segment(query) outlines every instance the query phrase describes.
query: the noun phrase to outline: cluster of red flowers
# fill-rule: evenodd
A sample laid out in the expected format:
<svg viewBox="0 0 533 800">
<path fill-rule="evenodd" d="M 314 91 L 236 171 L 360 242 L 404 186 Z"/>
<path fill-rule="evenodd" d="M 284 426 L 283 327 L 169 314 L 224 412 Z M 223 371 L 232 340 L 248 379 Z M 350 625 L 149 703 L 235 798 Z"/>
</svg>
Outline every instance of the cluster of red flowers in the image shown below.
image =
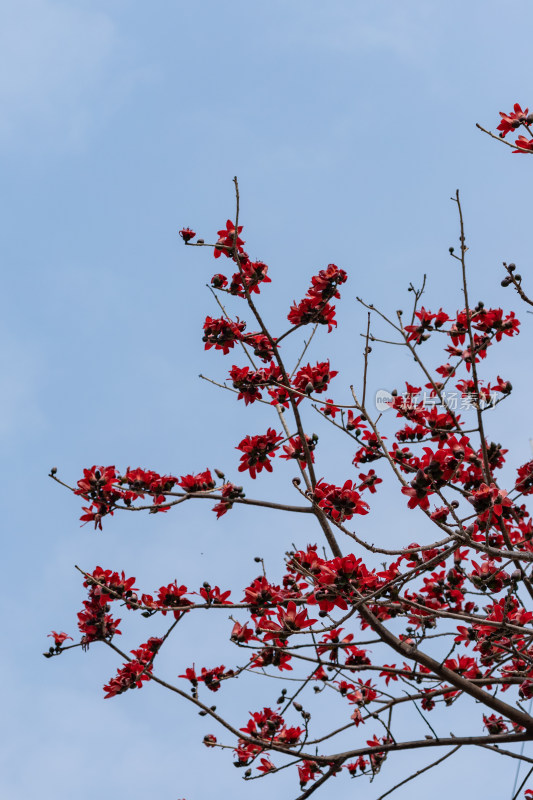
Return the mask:
<svg viewBox="0 0 533 800">
<path fill-rule="evenodd" d="M 236 449 L 240 450 L 243 454 L 240 458 L 241 463 L 238 468 L 240 472 L 248 470 L 252 479 L 265 468 L 268 472 L 272 472 L 271 460 L 283 437 L 270 427 L 264 435 L 247 436 L 237 445 Z"/>
<path fill-rule="evenodd" d="M 163 642 L 162 638 L 152 637 L 145 643 L 140 645 L 138 649 L 129 651 L 136 657 L 126 663 L 117 671 L 117 675 L 110 680 L 108 684 L 104 686 L 105 695 L 105 699 L 112 697 L 134 688 L 141 688 L 143 683 L 150 680 L 150 674 L 153 670 L 153 660 Z"/>
<path fill-rule="evenodd" d="M 246 435 L 235 448 L 241 454 L 238 469 L 254 479 L 263 471 L 271 472 L 276 452 L 299 468 L 305 485 L 298 491 L 307 505 L 291 508 L 319 519 L 333 554 L 320 556 L 317 544 L 287 552 L 286 569 L 280 581 L 269 580 L 265 569 L 244 588 L 241 603 L 231 601 L 229 591 L 205 582 L 196 593 L 174 579 L 151 594 L 140 593 L 132 577 L 98 567 L 84 578 L 88 596 L 77 619 L 83 648 L 96 641 L 111 642 L 121 621 L 110 614 L 112 602 L 146 617 L 171 615 L 164 638 L 153 637 L 136 649 L 104 688 L 108 698 L 152 680 L 154 658 L 178 621 L 195 609 L 240 609 L 245 619 L 232 621 L 230 640 L 246 652 L 245 667 L 187 667 L 179 677 L 189 682 L 193 701 L 207 714 L 215 712 L 198 700 L 203 688 L 218 693 L 224 682 L 250 671 L 290 673 L 297 688 L 291 697 L 284 688 L 275 706 L 254 711 L 236 736 L 235 764 L 265 775 L 278 769 L 269 756 L 277 750 L 296 759 L 300 786 L 347 771 L 352 777 L 376 774 L 395 742 L 386 723 L 386 736 L 374 734 L 350 756 L 331 760 L 308 749 L 311 714 L 302 705 L 307 687 L 335 698 L 345 713 L 346 726 L 370 726 L 405 696 L 389 694 L 397 686 L 408 687 L 411 699 L 429 713 L 438 705 L 453 706 L 466 692 L 485 703 L 483 721 L 487 736 L 513 736 L 523 731 L 521 712 L 499 699 L 513 687 L 520 699 L 533 698 L 532 614 L 518 590 L 522 585 L 532 597 L 531 577 L 525 572 L 533 555 L 533 521 L 522 500 L 533 493 L 533 460 L 520 466 L 511 492 L 499 487 L 495 473 L 504 466 L 507 450 L 486 438 L 482 414 L 509 396 L 513 386 L 502 377 L 483 382 L 476 373 L 491 346 L 517 333 L 520 325 L 514 314 L 479 303 L 450 315 L 441 308 L 435 313 L 415 303 L 410 325 L 391 323 L 407 354 L 420 363 L 420 346 L 436 333 L 443 337 L 445 361 L 432 370 L 422 366 L 427 384 L 388 394 L 392 431 L 383 436 L 364 399 L 347 408 L 328 398 L 320 410 L 330 425 L 346 433 L 357 447 L 348 478 L 335 484 L 314 475 L 317 435 L 304 432 L 301 404 L 328 389 L 337 373 L 327 360 L 301 366 L 307 345 L 291 373 L 280 356 L 279 342 L 307 323 L 336 327 L 334 300 L 348 276 L 333 263 L 313 277 L 305 298 L 292 305 L 288 318 L 293 328 L 275 338 L 267 331 L 251 297 L 270 281 L 266 263 L 251 260 L 243 248 L 242 227 L 228 220 L 213 247 L 215 259 L 223 255 L 238 267 L 231 278 L 217 272 L 211 286 L 245 301 L 256 316 L 257 332 L 247 333 L 244 320 L 207 317 L 203 327 L 205 348 L 229 353 L 239 342 L 250 356 L 250 365 L 229 369 L 230 384 L 247 407 L 268 397 L 279 414 L 287 438 L 270 426 L 264 434 Z M 149 496 L 152 510 L 164 511 L 196 494 L 213 501 L 212 510 L 221 518 L 236 503 L 288 507 L 246 498 L 243 490 L 218 470 L 219 489 L 210 469 L 177 477 L 137 468 L 118 474 L 114 466 L 86 468 L 74 492 L 89 503 L 81 520 L 102 528 L 102 518 Z M 382 479 L 373 468 L 360 473 L 361 464 L 392 466 L 409 509 L 418 509 L 440 529 L 436 542 L 385 550 L 364 541 L 362 531 L 351 532 L 346 523 L 370 511 L 362 493 L 374 494 Z M 352 552 L 343 556 L 335 538 L 340 530 L 367 549 L 391 558 L 374 566 Z M 523 126 L 530 133 L 533 116 L 517 104 L 511 114 L 501 114 L 501 138 Z M 465 426 L 452 395 L 474 408 L 477 424 Z M 61 654 L 71 636 L 55 630 L 48 657 Z M 378 638 L 369 640 L 343 628 L 349 620 Z M 401 657 L 398 663 L 383 663 L 384 644 Z M 533 151 L 533 142 L 520 135 L 515 152 Z M 197 236 L 189 227 L 179 232 L 186 245 Z M 214 734 L 203 738 L 207 747 L 219 746 Z M 287 427 L 288 408 L 293 410 L 294 433 Z M 300 714 L 299 724 L 291 724 L 288 713 Z M 446 642 L 438 657 L 428 655 Z"/>
<path fill-rule="evenodd" d="M 351 519 L 354 514 L 367 514 L 369 509 L 368 504 L 362 500 L 360 495 L 355 489 L 352 481 L 347 480 L 341 488 L 321 480 L 315 485 L 313 496 L 319 507 L 324 509 L 327 514 L 333 519 L 339 522 Z"/>
<path fill-rule="evenodd" d="M 293 378 L 286 382 L 280 367 L 272 361 L 269 366 L 258 370 L 246 366 L 241 368 L 234 365 L 231 369 L 229 375 L 233 386 L 238 392 L 238 399 L 244 399 L 246 406 L 262 398 L 261 390 L 267 388 L 273 404 L 288 408 L 291 397 L 297 405 L 308 395 L 326 391 L 332 378 L 338 374 L 336 370 L 331 370 L 329 361 L 317 363 L 314 367 L 308 364 L 297 371 Z"/>
<path fill-rule="evenodd" d="M 222 501 L 214 505 L 212 509 L 216 514 L 218 519 L 219 518 L 224 515 L 227 511 L 231 509 L 235 500 L 242 499 L 246 496 L 242 486 L 236 486 L 232 483 L 229 482 L 224 484 L 221 490 L 222 497 Z"/>
<path fill-rule="evenodd" d="M 519 104 L 515 102 L 513 112 L 508 113 L 500 112 L 501 121 L 497 128 L 500 132 L 500 137 L 503 138 L 509 133 L 517 129 L 522 126 L 531 134 L 531 126 L 533 123 L 533 114 L 529 115 L 529 108 L 523 110 Z M 515 145 L 518 149 L 514 150 L 513 153 L 528 152 L 533 152 L 533 138 L 528 140 L 525 136 L 521 135 L 515 140 Z"/>
<path fill-rule="evenodd" d="M 115 634 L 119 634 L 122 632 L 117 628 L 121 621 L 120 619 L 115 620 L 109 612 L 109 605 L 105 597 L 98 593 L 90 591 L 88 600 L 83 601 L 84 610 L 78 613 L 78 627 L 82 635 L 81 644 L 85 649 L 93 642 L 98 641 L 111 640 Z"/>
<path fill-rule="evenodd" d="M 232 349 L 237 341 L 242 341 L 244 331 L 246 326 L 244 322 L 238 320 L 234 322 L 223 317 L 215 319 L 207 316 L 203 327 L 204 333 L 203 340 L 205 343 L 205 349 L 207 350 L 214 346 L 216 350 L 221 350 L 225 355 Z"/>
<path fill-rule="evenodd" d="M 240 268 L 238 272 L 234 273 L 229 284 L 226 276 L 220 273 L 215 274 L 210 281 L 213 288 L 227 291 L 229 294 L 241 297 L 246 297 L 246 292 L 260 294 L 260 284 L 265 283 L 270 283 L 271 281 L 267 274 L 268 270 L 268 266 L 262 261 L 251 262 L 246 253 L 242 252 L 239 256 L 238 263 Z"/>
<path fill-rule="evenodd" d="M 327 325 L 329 333 L 336 324 L 335 307 L 328 302 L 333 298 L 341 298 L 337 287 L 347 280 L 346 272 L 333 264 L 329 264 L 327 269 L 319 271 L 312 279 L 311 285 L 305 297 L 298 303 L 294 302 L 287 318 L 291 324 L 298 326 L 305 325 L 312 323 Z"/>
<path fill-rule="evenodd" d="M 198 683 L 203 682 L 209 690 L 214 692 L 218 691 L 221 685 L 221 681 L 234 676 L 234 671 L 230 670 L 226 671 L 224 665 L 218 667 L 208 668 L 202 667 L 200 674 L 197 674 L 194 666 L 186 669 L 185 673 L 178 677 L 184 678 L 190 681 L 192 685 L 192 694 L 196 698 Z"/>
<path fill-rule="evenodd" d="M 152 498 L 153 505 L 152 511 L 169 511 L 168 497 L 178 485 L 188 494 L 200 492 L 209 492 L 215 488 L 216 484 L 209 469 L 201 473 L 182 476 L 162 475 L 154 471 L 138 468 L 134 469 L 128 468 L 123 476 L 118 474 L 114 466 L 102 467 L 95 466 L 84 470 L 84 477 L 78 481 L 78 487 L 74 493 L 91 502 L 91 507 L 83 508 L 86 513 L 80 519 L 85 523 L 91 521 L 101 530 L 103 516 L 112 515 L 119 502 L 129 508 L 135 501 L 148 495 Z"/>
<path fill-rule="evenodd" d="M 405 329 L 408 333 L 408 341 L 415 341 L 418 345 L 429 338 L 429 332 L 440 329 L 449 319 L 448 315 L 440 309 L 438 313 L 431 313 L 423 307 L 414 314 L 418 321 L 417 324 L 406 325 Z"/>
</svg>

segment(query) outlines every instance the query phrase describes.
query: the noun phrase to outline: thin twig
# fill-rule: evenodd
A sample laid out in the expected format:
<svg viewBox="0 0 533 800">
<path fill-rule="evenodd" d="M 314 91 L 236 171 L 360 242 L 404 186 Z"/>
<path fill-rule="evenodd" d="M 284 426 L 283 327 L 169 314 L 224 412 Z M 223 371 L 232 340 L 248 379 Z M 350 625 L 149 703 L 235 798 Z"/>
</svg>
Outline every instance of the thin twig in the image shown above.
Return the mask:
<svg viewBox="0 0 533 800">
<path fill-rule="evenodd" d="M 444 761 L 460 749 L 461 745 L 458 745 L 442 757 L 431 763 L 408 777 L 397 784 L 380 796 L 377 800 L 384 800 L 384 798 L 391 794 L 397 789 L 416 778 L 420 775 L 436 766 Z"/>
</svg>

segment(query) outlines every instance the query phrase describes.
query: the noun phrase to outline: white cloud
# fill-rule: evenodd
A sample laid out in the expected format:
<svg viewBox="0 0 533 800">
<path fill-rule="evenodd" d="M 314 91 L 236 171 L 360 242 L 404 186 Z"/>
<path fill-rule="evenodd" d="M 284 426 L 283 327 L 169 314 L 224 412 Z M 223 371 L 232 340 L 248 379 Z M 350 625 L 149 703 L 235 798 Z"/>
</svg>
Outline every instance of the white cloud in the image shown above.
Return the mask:
<svg viewBox="0 0 533 800">
<path fill-rule="evenodd" d="M 91 119 L 91 104 L 94 96 L 105 83 L 106 71 L 119 41 L 112 21 L 107 15 L 95 10 L 82 9 L 54 0 L 13 0 L 0 4 L 0 143 L 11 143 L 28 138 L 54 140 L 60 145 L 77 144 L 84 136 Z"/>
</svg>

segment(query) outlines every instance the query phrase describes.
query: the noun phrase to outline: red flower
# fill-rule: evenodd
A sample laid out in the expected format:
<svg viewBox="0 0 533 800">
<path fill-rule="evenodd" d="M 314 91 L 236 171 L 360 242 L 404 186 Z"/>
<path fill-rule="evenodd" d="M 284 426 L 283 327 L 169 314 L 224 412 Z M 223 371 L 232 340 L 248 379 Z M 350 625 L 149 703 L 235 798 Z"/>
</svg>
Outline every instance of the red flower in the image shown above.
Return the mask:
<svg viewBox="0 0 533 800">
<path fill-rule="evenodd" d="M 320 408 L 320 411 L 326 416 L 330 416 L 334 419 L 339 412 L 340 414 L 340 408 L 334 405 L 333 400 L 327 398 L 326 405 Z"/>
<path fill-rule="evenodd" d="M 157 604 L 160 609 L 164 617 L 167 612 L 173 610 L 174 616 L 177 620 L 181 615 L 180 609 L 185 609 L 192 604 L 191 601 L 184 597 L 188 590 L 184 585 L 178 587 L 177 582 L 159 588 Z"/>
<path fill-rule="evenodd" d="M 179 234 L 186 244 L 188 242 L 196 236 L 196 234 L 192 229 L 188 228 L 184 228 L 179 231 Z"/>
<path fill-rule="evenodd" d="M 292 386 L 300 392 L 305 394 L 320 393 L 326 391 L 329 385 L 330 380 L 338 374 L 336 370 L 331 370 L 329 361 L 317 363 L 313 368 L 310 364 L 298 370 L 292 382 Z M 296 402 L 300 402 L 303 398 L 300 394 L 295 397 Z"/>
<path fill-rule="evenodd" d="M 274 453 L 283 437 L 274 430 L 269 428 L 265 435 L 246 436 L 239 444 L 236 448 L 244 453 L 241 457 L 241 463 L 238 467 L 239 471 L 249 470 L 251 478 L 255 479 L 256 475 L 264 469 L 272 473 L 272 466 L 269 459 L 274 458 Z"/>
<path fill-rule="evenodd" d="M 518 475 L 515 486 L 516 490 L 525 495 L 533 494 L 533 459 L 517 469 Z"/>
<path fill-rule="evenodd" d="M 215 487 L 215 482 L 213 479 L 209 469 L 207 469 L 203 472 L 196 475 L 191 474 L 181 477 L 178 485 L 184 489 L 188 493 L 201 492 L 205 492 Z"/>
<path fill-rule="evenodd" d="M 431 479 L 426 474 L 423 470 L 419 470 L 409 487 L 404 486 L 401 490 L 403 494 L 409 495 L 408 507 L 412 509 L 419 506 L 423 509 L 427 509 L 429 506 L 429 500 L 427 496 L 431 492 L 430 487 L 432 483 Z"/>
<path fill-rule="evenodd" d="M 56 647 L 60 647 L 67 639 L 74 640 L 70 636 L 63 632 L 57 633 L 56 631 L 52 631 L 47 637 L 53 637 Z"/>
<path fill-rule="evenodd" d="M 515 141 L 515 146 L 520 149 L 513 150 L 513 153 L 533 152 L 533 139 L 528 140 L 525 136 L 519 136 Z"/>
<path fill-rule="evenodd" d="M 256 638 L 254 635 L 253 630 L 245 625 L 235 622 L 233 627 L 232 632 L 230 639 L 234 642 L 239 643 L 247 643 L 251 640 Z"/>
<path fill-rule="evenodd" d="M 83 497 L 88 500 L 100 496 L 113 490 L 116 477 L 115 466 L 102 467 L 104 466 L 93 466 L 92 468 L 83 470 L 84 474 L 83 478 L 77 482 L 78 488 L 74 493 Z"/>
<path fill-rule="evenodd" d="M 507 496 L 507 491 L 499 489 L 495 484 L 491 484 L 490 487 L 483 483 L 478 489 L 473 490 L 470 497 L 468 498 L 473 505 L 476 512 L 480 515 L 480 519 L 485 521 L 488 517 L 490 511 L 496 516 L 501 516 L 504 508 L 508 508 L 512 506 L 512 502 Z"/>
<path fill-rule="evenodd" d="M 231 593 L 231 590 L 221 592 L 218 586 L 212 587 L 205 583 L 199 593 L 209 605 L 231 605 L 231 601 L 228 599 Z"/>
<path fill-rule="evenodd" d="M 335 318 L 335 308 L 328 303 L 324 304 L 314 297 L 307 296 L 298 303 L 294 302 L 288 315 L 288 320 L 294 325 L 304 325 L 312 323 L 324 324 L 328 326 L 328 333 L 337 325 Z"/>
<path fill-rule="evenodd" d="M 262 397 L 260 389 L 265 385 L 265 376 L 262 370 L 254 370 L 247 366 L 240 368 L 234 365 L 229 374 L 233 387 L 238 390 L 238 399 L 244 399 L 246 405 L 251 404 Z"/>
<path fill-rule="evenodd" d="M 153 669 L 152 662 L 160 647 L 163 641 L 160 637 L 153 637 L 143 644 L 136 650 L 130 652 L 137 658 L 125 664 L 118 670 L 117 675 L 103 688 L 106 692 L 105 699 L 112 697 L 134 688 L 141 688 L 142 684 L 150 679 L 150 674 Z"/>
<path fill-rule="evenodd" d="M 221 493 L 224 499 L 224 500 L 216 504 L 212 509 L 216 514 L 218 519 L 233 507 L 233 501 L 239 498 L 244 498 L 245 496 L 242 486 L 236 486 L 233 484 L 228 482 L 223 485 Z"/>
<path fill-rule="evenodd" d="M 275 769 L 275 767 L 272 763 L 268 758 L 262 758 L 260 759 L 260 763 L 261 765 L 256 769 L 259 771 L 265 773 L 269 772 Z"/>
<path fill-rule="evenodd" d="M 84 610 L 78 613 L 78 626 L 80 631 L 83 635 L 82 640 L 82 645 L 85 650 L 91 642 L 98 641 L 109 640 L 116 634 L 122 633 L 118 628 L 121 619 L 114 620 L 112 616 L 106 613 L 107 605 L 102 605 L 98 597 L 92 597 L 88 600 L 83 602 Z"/>
<path fill-rule="evenodd" d="M 354 485 L 352 481 L 347 480 L 342 488 L 337 486 L 328 484 L 321 480 L 315 486 L 314 496 L 319 506 L 325 510 L 328 515 L 338 522 L 351 519 L 354 514 L 359 514 L 364 515 L 368 513 L 368 504 L 361 499 L 359 493 L 354 490 Z"/>
<path fill-rule="evenodd" d="M 205 349 L 207 350 L 214 346 L 215 349 L 222 350 L 223 354 L 227 354 L 234 346 L 236 341 L 242 340 L 246 324 L 238 320 L 235 322 L 222 318 L 214 319 L 207 316 L 204 325 L 204 335 L 202 340 L 205 342 Z"/>
<path fill-rule="evenodd" d="M 236 245 L 238 251 L 242 251 L 242 246 L 245 242 L 238 237 L 242 230 L 242 226 L 239 226 L 236 232 L 234 224 L 231 220 L 227 220 L 226 228 L 218 231 L 219 238 L 214 250 L 214 257 L 218 258 L 223 254 L 229 257 L 232 255 L 233 249 Z"/>
<path fill-rule="evenodd" d="M 490 734 L 499 734 L 508 732 L 508 728 L 507 724 L 501 716 L 496 716 L 494 713 L 489 716 L 483 715 L 484 725 Z"/>
<path fill-rule="evenodd" d="M 312 761 L 304 761 L 302 766 L 298 766 L 298 770 L 300 782 L 300 787 L 303 788 L 309 781 L 314 780 L 322 773 L 317 763 Z"/>
<path fill-rule="evenodd" d="M 227 286 L 227 277 L 222 274 L 218 273 L 212 276 L 211 282 L 211 286 L 214 288 L 220 289 Z"/>
<path fill-rule="evenodd" d="M 268 631 L 264 637 L 264 642 L 277 637 L 284 639 L 292 633 L 303 629 L 309 627 L 317 621 L 316 619 L 308 619 L 306 608 L 298 612 L 295 603 L 292 601 L 288 603 L 286 612 L 282 607 L 278 612 L 277 617 L 279 624 L 267 619 L 263 619 L 258 626 L 261 631 Z"/>
<path fill-rule="evenodd" d="M 376 493 L 375 485 L 384 481 L 376 475 L 375 470 L 371 469 L 367 476 L 363 473 L 359 474 L 359 477 L 362 482 L 359 487 L 361 490 L 368 489 L 372 494 Z"/>
<path fill-rule="evenodd" d="M 232 670 L 225 672 L 225 668 L 222 664 L 220 667 L 215 667 L 210 669 L 202 668 L 201 673 L 198 677 L 198 680 L 203 682 L 208 689 L 214 692 L 218 691 L 221 685 L 221 681 L 226 678 L 232 677 L 234 674 Z"/>
<path fill-rule="evenodd" d="M 408 333 L 408 341 L 415 341 L 419 344 L 426 340 L 430 335 L 426 332 L 438 329 L 450 318 L 441 309 L 436 313 L 431 313 L 423 307 L 414 315 L 418 320 L 418 324 L 406 325 L 405 329 Z"/>
<path fill-rule="evenodd" d="M 279 642 L 278 641 L 276 649 L 270 647 L 262 649 L 259 653 L 253 655 L 251 662 L 251 668 L 263 668 L 271 665 L 277 668 L 281 671 L 292 671 L 292 668 L 289 663 L 291 660 L 291 656 L 281 650 Z"/>
<path fill-rule="evenodd" d="M 268 266 L 262 261 L 253 262 L 244 258 L 245 254 L 241 253 L 240 264 L 241 270 L 233 275 L 231 283 L 228 290 L 230 294 L 245 298 L 246 294 L 245 289 L 250 293 L 260 293 L 259 284 L 272 282 L 267 274 Z"/>
<path fill-rule="evenodd" d="M 284 452 L 280 457 L 283 459 L 297 459 L 302 468 L 306 468 L 307 464 L 306 457 L 303 445 L 299 436 L 290 439 L 287 445 L 283 445 Z M 309 450 L 312 462 L 314 463 L 314 457 L 313 452 L 319 438 L 314 433 L 313 437 L 306 436 L 307 445 Z"/>
<path fill-rule="evenodd" d="M 270 362 L 273 356 L 273 351 L 271 343 L 268 337 L 261 333 L 245 334 L 244 341 L 254 348 L 254 355 L 261 359 L 263 362 Z M 274 338 L 272 340 L 276 345 L 276 339 Z"/>
<path fill-rule="evenodd" d="M 501 132 L 500 135 L 502 139 L 510 132 L 518 128 L 522 124 L 526 124 L 529 111 L 527 108 L 522 110 L 520 104 L 516 103 L 514 105 L 514 111 L 507 114 L 503 112 L 499 112 L 501 119 L 500 123 L 496 128 Z"/>
</svg>

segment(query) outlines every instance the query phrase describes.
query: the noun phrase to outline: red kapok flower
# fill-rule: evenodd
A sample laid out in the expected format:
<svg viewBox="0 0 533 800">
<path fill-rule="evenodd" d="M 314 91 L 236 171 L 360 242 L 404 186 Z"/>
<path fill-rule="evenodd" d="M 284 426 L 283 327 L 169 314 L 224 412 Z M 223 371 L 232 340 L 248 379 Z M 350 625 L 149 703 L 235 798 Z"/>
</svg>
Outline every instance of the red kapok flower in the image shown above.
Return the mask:
<svg viewBox="0 0 533 800">
<path fill-rule="evenodd" d="M 63 632 L 57 633 L 59 632 L 53 631 L 47 637 L 54 637 L 54 642 L 57 647 L 60 647 L 67 639 L 74 640 L 70 636 Z"/>
<path fill-rule="evenodd" d="M 243 453 L 239 467 L 239 471 L 249 470 L 251 478 L 255 479 L 256 475 L 264 469 L 272 473 L 272 466 L 269 459 L 274 458 L 274 453 L 283 437 L 270 427 L 265 435 L 246 436 L 239 444 L 236 448 Z"/>
<path fill-rule="evenodd" d="M 192 229 L 188 228 L 184 228 L 179 231 L 179 234 L 186 244 L 188 242 L 196 236 L 196 234 Z"/>
<path fill-rule="evenodd" d="M 515 102 L 513 112 L 506 114 L 503 112 L 499 112 L 501 119 L 500 124 L 496 127 L 500 132 L 501 138 L 504 138 L 508 133 L 526 123 L 529 111 L 527 108 L 523 110 L 519 104 Z"/>
</svg>

